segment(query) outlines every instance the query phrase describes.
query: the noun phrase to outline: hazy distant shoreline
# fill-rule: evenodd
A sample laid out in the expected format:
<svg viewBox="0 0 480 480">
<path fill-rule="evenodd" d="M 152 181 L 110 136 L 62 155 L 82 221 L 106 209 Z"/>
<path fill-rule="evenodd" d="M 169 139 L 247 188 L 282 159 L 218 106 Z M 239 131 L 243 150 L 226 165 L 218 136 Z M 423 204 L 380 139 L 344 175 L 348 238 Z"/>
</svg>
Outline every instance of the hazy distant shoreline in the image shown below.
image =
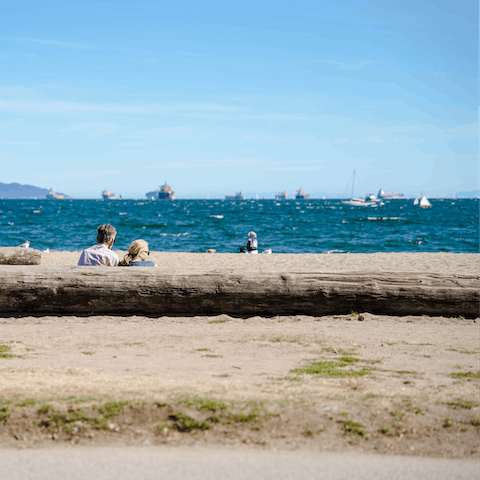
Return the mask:
<svg viewBox="0 0 480 480">
<path fill-rule="evenodd" d="M 47 199 L 49 189 L 30 185 L 24 185 L 17 183 L 4 184 L 0 182 L 0 200 L 42 200 Z M 431 195 L 429 198 L 445 199 L 446 198 L 480 198 L 480 190 L 472 190 L 453 193 L 448 195 L 440 196 Z M 198 195 L 186 196 L 176 195 L 176 200 L 219 200 L 224 199 L 229 192 L 212 195 Z M 245 200 L 275 200 L 275 195 L 279 192 L 245 192 Z M 310 194 L 311 200 L 338 200 L 346 197 L 342 193 L 334 193 L 314 192 Z M 65 200 L 101 200 L 100 191 L 98 197 L 77 197 L 73 198 L 65 193 L 56 192 L 66 196 Z M 146 195 L 137 198 L 129 197 L 117 198 L 116 200 L 124 200 L 144 201 L 149 200 Z M 405 199 L 415 198 L 416 195 L 406 195 Z M 289 200 L 296 200 L 293 192 Z"/>
</svg>

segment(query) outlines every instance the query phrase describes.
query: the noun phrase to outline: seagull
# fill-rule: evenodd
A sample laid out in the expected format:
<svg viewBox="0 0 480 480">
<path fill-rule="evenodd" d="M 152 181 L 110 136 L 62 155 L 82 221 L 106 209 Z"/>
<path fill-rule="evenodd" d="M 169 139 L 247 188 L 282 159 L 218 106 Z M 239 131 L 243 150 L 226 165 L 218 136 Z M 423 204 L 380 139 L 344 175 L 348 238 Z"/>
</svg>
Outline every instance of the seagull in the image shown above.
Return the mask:
<svg viewBox="0 0 480 480">
<path fill-rule="evenodd" d="M 31 242 L 27 240 L 26 242 L 18 246 L 21 248 L 29 248 Z"/>
</svg>

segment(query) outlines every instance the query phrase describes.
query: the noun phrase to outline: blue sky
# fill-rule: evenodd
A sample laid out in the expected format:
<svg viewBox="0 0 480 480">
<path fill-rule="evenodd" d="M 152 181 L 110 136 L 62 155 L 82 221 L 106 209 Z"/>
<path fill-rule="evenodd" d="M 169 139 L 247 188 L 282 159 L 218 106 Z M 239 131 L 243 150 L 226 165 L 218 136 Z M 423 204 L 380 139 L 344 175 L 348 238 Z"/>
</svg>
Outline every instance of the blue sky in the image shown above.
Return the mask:
<svg viewBox="0 0 480 480">
<path fill-rule="evenodd" d="M 287 190 L 291 196 L 301 186 L 314 195 L 344 194 L 355 168 L 357 175 L 355 195 L 391 189 L 410 195 L 444 196 L 478 187 L 478 1 L 431 0 L 245 1 L 240 2 L 135 0 L 18 1 L 2 4 L 0 39 L 0 182 L 29 184 L 60 191 L 76 198 L 98 198 L 105 187 L 126 198 L 140 198 L 168 180 L 180 198 L 228 195 L 240 190 L 251 195 L 265 195 Z"/>
</svg>

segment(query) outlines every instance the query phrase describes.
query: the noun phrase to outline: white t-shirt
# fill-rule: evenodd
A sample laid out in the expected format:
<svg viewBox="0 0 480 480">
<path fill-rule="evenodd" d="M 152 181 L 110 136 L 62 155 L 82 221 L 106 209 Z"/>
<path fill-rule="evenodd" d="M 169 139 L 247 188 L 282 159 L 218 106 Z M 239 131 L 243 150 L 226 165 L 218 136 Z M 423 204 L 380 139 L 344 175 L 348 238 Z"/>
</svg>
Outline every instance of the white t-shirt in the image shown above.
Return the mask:
<svg viewBox="0 0 480 480">
<path fill-rule="evenodd" d="M 119 262 L 119 258 L 117 254 L 111 250 L 107 248 L 107 246 L 99 243 L 95 245 L 84 250 L 81 255 L 78 264 L 80 266 L 118 266 Z"/>
</svg>

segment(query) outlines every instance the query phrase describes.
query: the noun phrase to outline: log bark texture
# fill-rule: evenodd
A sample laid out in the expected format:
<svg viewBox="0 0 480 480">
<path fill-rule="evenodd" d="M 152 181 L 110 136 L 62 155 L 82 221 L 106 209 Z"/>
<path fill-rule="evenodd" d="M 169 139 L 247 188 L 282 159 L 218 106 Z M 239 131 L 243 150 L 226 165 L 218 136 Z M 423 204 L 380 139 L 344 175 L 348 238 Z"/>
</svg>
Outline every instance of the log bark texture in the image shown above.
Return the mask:
<svg viewBox="0 0 480 480">
<path fill-rule="evenodd" d="M 246 315 L 307 314 L 311 315 L 344 314 L 352 311 L 394 315 L 422 315 L 461 316 L 474 318 L 479 317 L 480 277 L 469 275 L 451 275 L 408 273 L 264 273 L 241 271 L 218 271 L 210 272 L 187 270 L 165 272 L 158 268 L 66 267 L 40 266 L 0 266 L 0 313 L 143 314 L 212 314 L 219 313 Z"/>
<path fill-rule="evenodd" d="M 40 265 L 41 261 L 41 252 L 38 250 L 28 248 L 14 247 L 0 247 L 0 265 Z"/>
</svg>

